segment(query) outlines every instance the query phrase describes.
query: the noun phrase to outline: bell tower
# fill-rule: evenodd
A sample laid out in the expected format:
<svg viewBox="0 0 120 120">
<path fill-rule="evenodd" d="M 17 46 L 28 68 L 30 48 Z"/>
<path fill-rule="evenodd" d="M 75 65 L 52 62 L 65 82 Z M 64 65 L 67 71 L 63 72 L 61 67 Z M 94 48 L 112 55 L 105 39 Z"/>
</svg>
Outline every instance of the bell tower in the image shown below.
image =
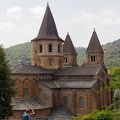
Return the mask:
<svg viewBox="0 0 120 120">
<path fill-rule="evenodd" d="M 40 66 L 46 69 L 57 69 L 63 66 L 63 53 L 62 44 L 64 41 L 59 37 L 56 26 L 54 19 L 49 6 L 47 2 L 46 12 L 45 10 L 45 12 L 42 23 L 40 29 L 38 33 L 38 36 L 31 41 L 32 46 L 31 49 L 31 59 L 32 57 L 31 61 L 32 65 Z"/>
<path fill-rule="evenodd" d="M 104 53 L 100 43 L 97 35 L 95 29 L 94 30 L 92 36 L 89 43 L 88 47 L 86 51 L 86 64 L 89 65 L 104 64 Z"/>
<path fill-rule="evenodd" d="M 70 36 L 69 33 L 67 33 L 64 44 L 63 45 L 63 50 L 64 60 L 63 67 L 68 67 L 77 66 L 77 53 L 73 44 Z"/>
</svg>

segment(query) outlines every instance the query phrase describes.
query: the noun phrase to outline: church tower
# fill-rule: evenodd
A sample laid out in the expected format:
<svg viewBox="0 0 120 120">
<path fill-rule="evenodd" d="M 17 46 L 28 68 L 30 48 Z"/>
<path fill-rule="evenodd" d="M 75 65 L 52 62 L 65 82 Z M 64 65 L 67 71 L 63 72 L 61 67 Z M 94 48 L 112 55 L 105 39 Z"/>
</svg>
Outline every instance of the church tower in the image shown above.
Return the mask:
<svg viewBox="0 0 120 120">
<path fill-rule="evenodd" d="M 46 9 L 44 16 L 40 29 L 38 33 L 38 36 L 31 41 L 32 45 L 31 49 L 32 61 L 31 60 L 32 65 L 40 66 L 47 69 L 57 69 L 63 66 L 62 64 L 63 62 L 63 53 L 62 44 L 64 41 L 59 37 L 54 19 L 49 6 L 48 3 Z"/>
<path fill-rule="evenodd" d="M 89 43 L 88 47 L 86 51 L 86 64 L 91 65 L 95 65 L 100 64 L 104 65 L 104 53 L 100 43 L 97 35 L 95 29 L 94 30 L 92 36 Z"/>
<path fill-rule="evenodd" d="M 72 42 L 69 34 L 67 34 L 65 40 L 63 47 L 64 63 L 63 62 L 64 65 L 62 66 L 67 67 L 76 66 L 77 64 L 77 53 Z"/>
</svg>

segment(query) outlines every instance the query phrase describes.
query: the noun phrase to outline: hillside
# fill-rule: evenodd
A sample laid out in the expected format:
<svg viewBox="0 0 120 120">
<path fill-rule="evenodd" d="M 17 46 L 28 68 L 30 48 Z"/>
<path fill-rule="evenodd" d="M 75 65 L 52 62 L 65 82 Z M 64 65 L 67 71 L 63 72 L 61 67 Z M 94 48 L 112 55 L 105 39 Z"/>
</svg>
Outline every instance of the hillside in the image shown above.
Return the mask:
<svg viewBox="0 0 120 120">
<path fill-rule="evenodd" d="M 16 64 L 21 60 L 25 60 L 29 65 L 31 62 L 31 43 L 29 42 L 21 44 L 20 44 L 13 46 L 10 47 L 5 49 L 6 55 L 9 61 L 11 66 L 15 65 Z M 107 66 L 108 67 L 116 66 L 120 66 L 120 39 L 117 40 L 113 42 L 109 43 L 108 43 L 104 45 L 102 45 L 103 49 L 105 53 L 105 63 Z M 84 63 L 86 55 L 85 56 L 86 48 L 81 47 L 77 47 L 76 49 L 78 56 L 78 60 L 77 58 L 78 64 L 78 65 L 82 65 Z"/>
</svg>

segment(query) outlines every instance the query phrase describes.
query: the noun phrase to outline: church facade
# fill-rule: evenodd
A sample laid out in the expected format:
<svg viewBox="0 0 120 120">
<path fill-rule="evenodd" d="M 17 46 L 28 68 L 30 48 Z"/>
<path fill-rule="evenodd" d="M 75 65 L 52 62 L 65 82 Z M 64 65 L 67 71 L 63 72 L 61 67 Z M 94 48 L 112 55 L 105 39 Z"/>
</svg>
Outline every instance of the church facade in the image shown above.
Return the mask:
<svg viewBox="0 0 120 120">
<path fill-rule="evenodd" d="M 82 66 L 77 66 L 77 54 L 71 39 L 69 32 L 66 36 L 65 40 L 61 39 L 58 34 L 55 22 L 51 11 L 49 5 L 47 5 L 46 9 L 40 29 L 37 37 L 31 40 L 31 65 L 28 65 L 22 62 L 18 65 L 12 68 L 12 78 L 16 80 L 15 88 L 17 91 L 16 95 L 13 99 L 13 104 L 12 102 L 14 113 L 11 119 L 17 120 L 21 119 L 21 117 L 25 109 L 33 108 L 35 112 L 34 118 L 39 118 L 39 116 L 47 116 L 56 110 L 57 106 L 60 106 L 72 115 L 77 116 L 93 112 L 98 109 L 102 110 L 106 106 L 111 105 L 111 93 L 104 88 L 109 85 L 109 77 L 104 62 L 104 52 L 102 48 L 96 32 L 94 29 L 88 46 L 86 52 L 86 60 Z"/>
</svg>

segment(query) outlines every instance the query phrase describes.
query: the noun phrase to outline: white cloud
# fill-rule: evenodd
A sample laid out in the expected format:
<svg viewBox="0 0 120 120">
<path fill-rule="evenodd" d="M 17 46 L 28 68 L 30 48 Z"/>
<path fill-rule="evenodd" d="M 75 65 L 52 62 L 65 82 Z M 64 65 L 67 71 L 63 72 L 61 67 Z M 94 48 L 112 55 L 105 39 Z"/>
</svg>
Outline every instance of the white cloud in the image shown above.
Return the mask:
<svg viewBox="0 0 120 120">
<path fill-rule="evenodd" d="M 9 8 L 7 11 L 7 16 L 10 16 L 11 18 L 18 19 L 22 17 L 22 8 L 20 7 L 11 7 L 13 8 Z"/>
<path fill-rule="evenodd" d="M 116 8 L 115 6 L 113 6 L 106 8 L 102 8 L 99 12 L 85 11 L 81 11 L 76 13 L 76 15 L 72 16 L 70 16 L 72 17 L 65 20 L 59 21 L 59 23 L 61 22 L 63 24 L 84 24 L 86 26 L 94 26 L 107 25 L 105 26 L 112 25 L 120 25 L 120 8 Z"/>
<path fill-rule="evenodd" d="M 41 15 L 42 17 L 45 11 L 45 8 L 41 6 L 38 5 L 30 9 L 30 12 L 34 15 L 35 15 L 36 18 L 40 18 Z"/>
</svg>

